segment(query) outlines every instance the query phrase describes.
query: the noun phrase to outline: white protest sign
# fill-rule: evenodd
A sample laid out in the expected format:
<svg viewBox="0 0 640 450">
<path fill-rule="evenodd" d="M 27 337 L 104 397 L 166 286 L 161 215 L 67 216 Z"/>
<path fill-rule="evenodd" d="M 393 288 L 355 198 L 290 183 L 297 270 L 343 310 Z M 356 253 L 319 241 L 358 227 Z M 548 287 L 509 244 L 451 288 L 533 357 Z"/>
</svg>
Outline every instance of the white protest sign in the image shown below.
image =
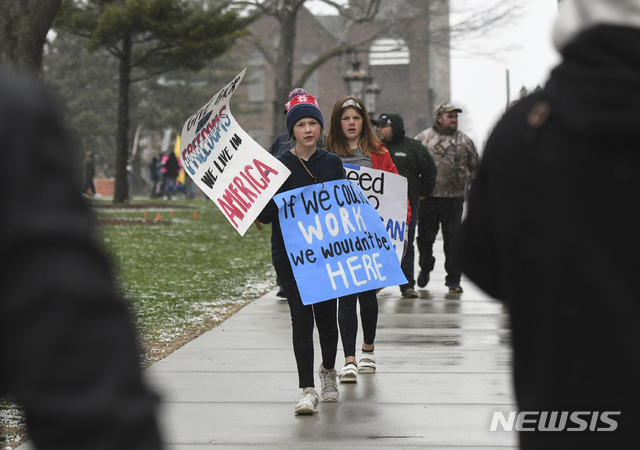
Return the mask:
<svg viewBox="0 0 640 450">
<path fill-rule="evenodd" d="M 407 192 L 408 186 L 406 178 L 397 174 L 376 169 L 358 166 L 350 164 L 344 164 L 346 179 L 359 186 L 379 215 L 395 249 L 399 261 L 401 261 L 404 247 L 407 212 Z"/>
<path fill-rule="evenodd" d="M 231 82 L 211 98 L 209 102 L 185 122 L 181 135 L 180 160 L 185 171 L 202 191 L 217 205 L 237 231 L 243 236 L 265 206 L 289 176 L 290 172 L 286 167 L 251 138 L 239 125 L 231 114 L 229 103 L 232 95 L 239 85 L 245 73 L 246 68 Z"/>
</svg>

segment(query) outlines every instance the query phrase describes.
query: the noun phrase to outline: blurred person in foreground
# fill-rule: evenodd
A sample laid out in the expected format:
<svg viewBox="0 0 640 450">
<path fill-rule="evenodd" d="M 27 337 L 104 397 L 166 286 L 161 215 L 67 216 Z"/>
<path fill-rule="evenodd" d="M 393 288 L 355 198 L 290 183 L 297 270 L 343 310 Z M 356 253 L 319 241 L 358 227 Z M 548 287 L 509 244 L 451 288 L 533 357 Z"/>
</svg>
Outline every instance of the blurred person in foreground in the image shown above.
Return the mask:
<svg viewBox="0 0 640 450">
<path fill-rule="evenodd" d="M 0 252 L 6 260 L 1 272 L 3 292 L 0 296 L 0 360 L 4 368 L 0 373 L 0 396 L 10 395 L 24 408 L 28 431 L 36 449 L 160 449 L 161 445 L 155 417 L 156 397 L 143 385 L 136 339 L 125 305 L 119 297 L 108 261 L 95 243 L 93 214 L 81 194 L 81 169 L 73 164 L 77 159 L 59 119 L 59 112 L 52 99 L 38 83 L 13 73 L 0 63 L 0 147 L 4 160 L 2 167 L 0 196 Z"/>
<path fill-rule="evenodd" d="M 485 291 L 508 305 L 511 317 L 514 359 L 513 374 L 518 407 L 530 420 L 519 435 L 521 449 L 618 449 L 639 448 L 640 434 L 640 296 L 637 291 L 640 216 L 638 170 L 640 162 L 640 0 L 562 0 L 553 39 L 564 60 L 553 71 L 544 89 L 521 100 L 506 113 L 488 140 L 479 172 L 471 189 L 467 217 L 462 226 L 460 238 L 464 273 Z M 560 427 L 560 432 L 540 431 L 540 417 L 547 419 L 542 425 Z"/>
</svg>

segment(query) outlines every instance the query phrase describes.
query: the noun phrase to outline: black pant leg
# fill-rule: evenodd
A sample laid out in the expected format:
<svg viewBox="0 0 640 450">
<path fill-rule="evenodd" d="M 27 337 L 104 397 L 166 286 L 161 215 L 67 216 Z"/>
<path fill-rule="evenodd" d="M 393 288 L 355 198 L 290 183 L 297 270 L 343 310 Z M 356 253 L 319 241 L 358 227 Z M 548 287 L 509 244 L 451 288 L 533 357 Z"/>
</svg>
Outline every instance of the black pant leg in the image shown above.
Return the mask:
<svg viewBox="0 0 640 450">
<path fill-rule="evenodd" d="M 312 305 L 303 305 L 296 282 L 290 265 L 288 261 L 273 264 L 278 278 L 285 293 L 290 309 L 292 325 L 292 337 L 294 353 L 297 366 L 300 388 L 310 387 L 314 387 L 314 346 L 313 341 L 314 313 Z"/>
<path fill-rule="evenodd" d="M 337 299 L 332 299 L 326 301 L 320 302 L 313 305 L 314 314 L 320 342 L 322 359 L 322 364 L 325 369 L 332 370 L 335 366 L 338 342 L 338 326 L 336 317 L 337 309 Z"/>
<path fill-rule="evenodd" d="M 342 343 L 345 358 L 349 356 L 355 356 L 358 324 L 357 319 L 357 294 L 352 294 L 346 296 L 340 297 L 338 301 L 338 320 L 340 331 L 340 336 Z"/>
<path fill-rule="evenodd" d="M 447 285 L 455 284 L 460 282 L 462 272 L 460 258 L 458 250 L 458 235 L 461 223 L 464 202 L 464 198 L 448 198 L 443 200 L 442 229 L 444 245 L 446 278 L 445 283 Z"/>
<path fill-rule="evenodd" d="M 377 292 L 375 289 L 367 291 L 358 294 L 363 335 L 364 342 L 368 345 L 372 345 L 375 341 L 378 317 L 378 309 Z"/>
<path fill-rule="evenodd" d="M 432 272 L 435 262 L 433 255 L 433 247 L 440 225 L 440 209 L 439 198 L 432 197 L 428 197 L 420 202 L 419 213 L 417 242 L 419 254 L 419 264 L 422 271 Z"/>
<path fill-rule="evenodd" d="M 408 225 L 407 248 L 401 262 L 401 268 L 407 280 L 406 284 L 400 286 L 401 291 L 403 292 L 408 289 L 413 289 L 415 285 L 415 277 L 414 273 L 415 263 L 415 253 L 414 244 L 416 231 L 416 227 L 419 217 L 419 203 L 417 200 L 415 203 L 410 205 L 412 213 L 412 217 L 411 221 Z"/>
</svg>

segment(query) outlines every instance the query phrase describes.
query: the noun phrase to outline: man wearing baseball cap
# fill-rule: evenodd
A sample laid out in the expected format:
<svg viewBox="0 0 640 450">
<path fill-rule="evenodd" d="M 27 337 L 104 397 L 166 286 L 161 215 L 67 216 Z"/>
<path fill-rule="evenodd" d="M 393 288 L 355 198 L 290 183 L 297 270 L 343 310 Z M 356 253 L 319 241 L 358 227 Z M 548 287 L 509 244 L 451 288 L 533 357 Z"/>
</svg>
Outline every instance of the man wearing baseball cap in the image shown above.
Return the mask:
<svg viewBox="0 0 640 450">
<path fill-rule="evenodd" d="M 417 282 L 419 287 L 425 287 L 429 281 L 430 273 L 434 267 L 435 261 L 432 248 L 441 225 L 444 244 L 446 278 L 445 283 L 449 288 L 449 293 L 463 293 L 460 281 L 462 272 L 457 247 L 457 236 L 462 216 L 466 183 L 469 177 L 473 176 L 477 168 L 478 154 L 472 140 L 458 129 L 458 115 L 462 110 L 447 102 L 440 105 L 435 112 L 434 125 L 415 136 L 428 150 L 434 160 L 437 170 L 436 185 L 430 196 L 420 202 L 418 217 L 418 243 L 420 271 Z"/>
<path fill-rule="evenodd" d="M 430 195 L 435 185 L 436 173 L 436 168 L 432 158 L 428 151 L 420 142 L 405 136 L 404 121 L 400 114 L 393 112 L 381 114 L 379 118 L 371 121 L 378 127 L 378 135 L 388 150 L 399 174 L 407 178 L 408 188 L 408 196 L 412 213 L 416 219 L 420 201 Z M 407 280 L 406 284 L 400 286 L 402 296 L 406 298 L 416 298 L 420 295 L 414 289 L 415 284 L 414 273 L 415 260 L 414 243 L 416 224 L 417 220 L 413 220 L 408 224 L 407 243 L 406 251 L 401 262 L 401 267 Z"/>
</svg>

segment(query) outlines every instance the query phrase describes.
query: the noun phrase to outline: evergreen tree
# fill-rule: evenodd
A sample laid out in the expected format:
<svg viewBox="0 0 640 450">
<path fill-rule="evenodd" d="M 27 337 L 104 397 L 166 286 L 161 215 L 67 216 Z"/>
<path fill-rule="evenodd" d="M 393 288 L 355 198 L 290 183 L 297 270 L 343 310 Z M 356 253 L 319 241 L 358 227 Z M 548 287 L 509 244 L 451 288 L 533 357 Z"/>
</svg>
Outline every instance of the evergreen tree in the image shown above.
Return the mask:
<svg viewBox="0 0 640 450">
<path fill-rule="evenodd" d="M 130 91 L 132 83 L 148 79 L 179 69 L 200 70 L 212 59 L 222 54 L 232 46 L 235 40 L 246 32 L 247 25 L 253 20 L 252 16 L 240 17 L 235 10 L 223 8 L 205 9 L 200 5 L 193 6 L 181 0 L 65 0 L 54 24 L 55 29 L 69 32 L 87 38 L 87 50 L 94 52 L 102 48 L 118 60 L 118 93 L 114 203 L 126 202 L 129 197 L 129 189 L 127 179 L 128 150 L 130 119 Z"/>
<path fill-rule="evenodd" d="M 117 110 L 118 67 L 116 61 L 104 49 L 89 54 L 85 48 L 86 39 L 66 33 L 58 33 L 45 47 L 43 62 L 43 79 L 64 105 L 66 125 L 70 131 L 80 152 L 77 157 L 79 162 L 83 161 L 85 151 L 90 151 L 95 155 L 97 165 L 109 176 L 114 176 L 113 151 L 115 145 Z"/>
</svg>

